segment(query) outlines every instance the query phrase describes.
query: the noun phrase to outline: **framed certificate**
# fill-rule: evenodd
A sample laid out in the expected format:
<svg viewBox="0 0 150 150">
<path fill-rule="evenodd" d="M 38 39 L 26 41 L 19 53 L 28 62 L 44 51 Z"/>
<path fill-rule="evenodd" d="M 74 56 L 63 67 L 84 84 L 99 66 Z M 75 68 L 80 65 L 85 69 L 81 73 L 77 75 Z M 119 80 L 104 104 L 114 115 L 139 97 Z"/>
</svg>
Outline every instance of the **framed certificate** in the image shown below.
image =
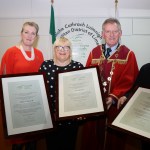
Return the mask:
<svg viewBox="0 0 150 150">
<path fill-rule="evenodd" d="M 129 133 L 139 136 L 143 137 L 148 138 L 150 139 L 150 89 L 143 88 L 139 87 L 131 98 L 112 123 L 111 127 Z"/>
<path fill-rule="evenodd" d="M 5 132 L 6 137 L 9 137 L 26 133 L 37 132 L 41 132 L 46 130 L 53 129 L 53 117 L 52 119 L 48 101 L 47 90 L 45 83 L 44 77 L 42 73 L 35 73 L 31 74 L 11 75 L 6 75 L 0 76 L 1 86 L 2 111 L 3 121 Z"/>
<path fill-rule="evenodd" d="M 57 92 L 57 99 L 58 105 L 57 109 L 58 111 L 57 115 L 58 119 L 74 118 L 82 116 L 84 116 L 89 117 L 87 116 L 101 115 L 105 114 L 105 104 L 103 101 L 103 94 L 102 87 L 99 76 L 98 69 L 97 67 L 89 67 L 81 69 L 65 72 L 59 72 L 58 75 L 58 79 L 57 86 L 58 88 L 56 94 Z"/>
</svg>

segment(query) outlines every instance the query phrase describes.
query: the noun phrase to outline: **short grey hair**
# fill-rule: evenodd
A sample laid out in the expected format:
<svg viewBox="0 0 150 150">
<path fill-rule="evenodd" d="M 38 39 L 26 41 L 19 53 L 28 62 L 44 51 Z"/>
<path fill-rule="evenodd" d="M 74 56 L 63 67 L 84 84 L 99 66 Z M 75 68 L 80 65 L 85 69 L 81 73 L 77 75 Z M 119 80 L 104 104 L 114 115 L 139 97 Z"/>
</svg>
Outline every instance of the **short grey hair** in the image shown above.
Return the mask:
<svg viewBox="0 0 150 150">
<path fill-rule="evenodd" d="M 118 19 L 114 18 L 109 18 L 105 20 L 102 25 L 102 30 L 104 30 L 106 24 L 112 24 L 116 23 L 118 27 L 119 30 L 121 30 L 121 25 Z"/>
</svg>

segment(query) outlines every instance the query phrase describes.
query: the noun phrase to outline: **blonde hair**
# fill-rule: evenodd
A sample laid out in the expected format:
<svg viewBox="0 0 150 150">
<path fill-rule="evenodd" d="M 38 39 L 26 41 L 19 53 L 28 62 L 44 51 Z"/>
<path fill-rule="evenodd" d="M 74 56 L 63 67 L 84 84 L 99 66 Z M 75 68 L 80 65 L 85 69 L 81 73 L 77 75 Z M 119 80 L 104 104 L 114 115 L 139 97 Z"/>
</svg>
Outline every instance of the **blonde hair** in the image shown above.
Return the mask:
<svg viewBox="0 0 150 150">
<path fill-rule="evenodd" d="M 71 61 L 72 53 L 72 45 L 70 41 L 70 40 L 65 37 L 60 37 L 59 39 L 58 37 L 54 43 L 53 48 L 53 54 L 54 62 L 56 58 L 55 55 L 55 50 L 57 46 L 62 46 L 60 45 L 65 44 L 70 47 L 70 59 Z"/>
<path fill-rule="evenodd" d="M 25 22 L 23 25 L 21 32 L 21 34 L 24 30 L 24 27 L 28 25 L 34 27 L 35 27 L 36 31 L 36 37 L 38 34 L 39 28 L 38 24 L 37 24 L 34 22 Z"/>
<path fill-rule="evenodd" d="M 70 41 L 68 41 L 70 40 L 65 37 L 60 37 L 59 39 L 58 37 L 54 43 L 54 48 L 55 50 L 56 46 L 60 46 L 60 45 L 65 43 L 66 44 L 70 47 L 70 50 L 72 45 Z"/>
</svg>

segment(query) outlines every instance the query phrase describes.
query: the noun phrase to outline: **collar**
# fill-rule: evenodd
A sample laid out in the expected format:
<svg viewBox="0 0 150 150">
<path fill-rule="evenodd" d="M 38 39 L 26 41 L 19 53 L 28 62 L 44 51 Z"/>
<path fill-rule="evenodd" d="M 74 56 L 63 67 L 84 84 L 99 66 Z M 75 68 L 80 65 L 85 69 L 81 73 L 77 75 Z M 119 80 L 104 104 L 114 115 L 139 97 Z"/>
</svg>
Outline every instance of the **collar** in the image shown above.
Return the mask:
<svg viewBox="0 0 150 150">
<path fill-rule="evenodd" d="M 112 52 L 116 50 L 119 44 L 118 42 L 117 44 L 112 47 L 110 47 L 111 48 Z M 108 47 L 109 49 L 109 47 L 106 43 L 105 49 L 106 48 L 107 49 Z"/>
</svg>

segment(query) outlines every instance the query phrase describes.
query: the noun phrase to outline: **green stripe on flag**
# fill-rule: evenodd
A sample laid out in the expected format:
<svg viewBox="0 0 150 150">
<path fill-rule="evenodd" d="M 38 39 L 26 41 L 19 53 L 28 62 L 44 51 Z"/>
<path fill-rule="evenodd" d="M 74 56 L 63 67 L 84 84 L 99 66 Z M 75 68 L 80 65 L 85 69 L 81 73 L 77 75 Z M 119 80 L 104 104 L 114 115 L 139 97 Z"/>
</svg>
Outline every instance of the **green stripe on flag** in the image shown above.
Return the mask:
<svg viewBox="0 0 150 150">
<path fill-rule="evenodd" d="M 56 39 L 55 30 L 55 23 L 54 12 L 53 5 L 51 5 L 51 14 L 50 18 L 51 16 L 50 21 L 50 25 L 49 34 L 51 34 L 52 38 L 52 45 L 54 43 Z"/>
</svg>

